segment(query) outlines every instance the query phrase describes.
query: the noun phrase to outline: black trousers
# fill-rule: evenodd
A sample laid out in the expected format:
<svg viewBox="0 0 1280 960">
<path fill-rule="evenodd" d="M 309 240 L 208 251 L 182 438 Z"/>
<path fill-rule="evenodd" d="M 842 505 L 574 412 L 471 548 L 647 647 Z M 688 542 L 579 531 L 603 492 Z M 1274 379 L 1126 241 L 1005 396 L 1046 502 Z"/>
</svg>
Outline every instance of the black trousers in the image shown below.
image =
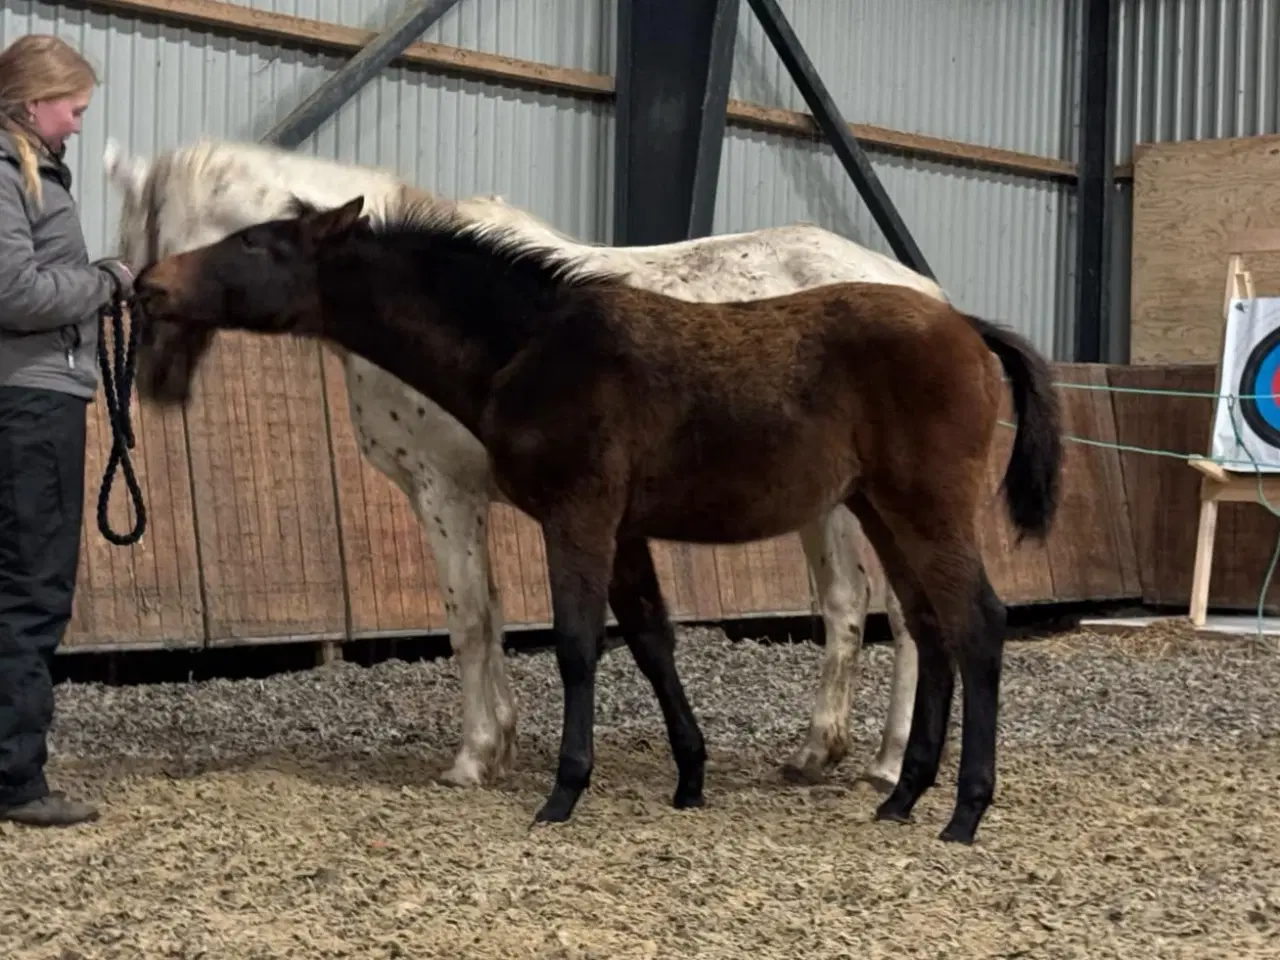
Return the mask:
<svg viewBox="0 0 1280 960">
<path fill-rule="evenodd" d="M 47 736 L 53 719 L 54 699 L 50 667 L 71 615 L 80 546 L 84 490 L 87 401 L 51 390 L 0 386 L 0 806 L 19 804 L 44 796 L 49 790 L 43 770 L 47 757 Z"/>
</svg>

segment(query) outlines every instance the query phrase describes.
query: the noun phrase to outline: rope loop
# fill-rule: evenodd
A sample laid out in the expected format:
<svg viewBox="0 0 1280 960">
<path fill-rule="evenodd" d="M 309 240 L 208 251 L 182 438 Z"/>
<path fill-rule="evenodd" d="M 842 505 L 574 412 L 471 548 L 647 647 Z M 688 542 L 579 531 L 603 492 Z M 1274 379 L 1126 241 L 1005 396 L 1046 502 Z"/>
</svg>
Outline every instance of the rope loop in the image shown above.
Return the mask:
<svg viewBox="0 0 1280 960">
<path fill-rule="evenodd" d="M 99 313 L 98 357 L 107 407 L 112 443 L 99 494 L 97 509 L 98 528 L 105 539 L 118 546 L 128 546 L 136 543 L 142 538 L 146 525 L 146 514 L 142 491 L 136 477 L 129 451 L 135 447 L 135 436 L 131 419 L 130 402 L 134 384 L 137 345 L 140 329 L 139 324 L 131 320 L 126 345 L 124 327 L 125 300 L 115 296 Z M 111 490 L 117 469 L 123 470 L 132 503 L 135 519 L 133 528 L 125 534 L 116 533 L 110 526 L 108 511 Z M 114 357 L 109 357 L 107 347 L 107 330 L 109 324 L 114 345 Z"/>
</svg>

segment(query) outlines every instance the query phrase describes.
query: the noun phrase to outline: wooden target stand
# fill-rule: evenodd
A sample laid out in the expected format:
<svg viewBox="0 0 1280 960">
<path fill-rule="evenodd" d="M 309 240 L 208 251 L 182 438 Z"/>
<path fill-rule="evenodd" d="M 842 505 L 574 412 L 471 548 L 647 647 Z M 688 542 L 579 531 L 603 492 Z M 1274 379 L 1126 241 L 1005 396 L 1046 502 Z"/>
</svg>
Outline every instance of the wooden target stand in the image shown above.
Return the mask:
<svg viewBox="0 0 1280 960">
<path fill-rule="evenodd" d="M 1210 458 L 1193 457 L 1188 460 L 1189 465 L 1201 474 L 1199 522 L 1188 617 L 1195 629 L 1213 633 L 1256 634 L 1258 630 L 1256 616 L 1213 618 L 1222 622 L 1209 625 L 1207 611 L 1219 504 L 1246 502 L 1264 506 L 1259 493 L 1269 502 L 1280 507 L 1280 474 L 1262 474 L 1260 486 L 1258 473 L 1230 470 Z M 1253 278 L 1243 260 L 1248 254 L 1280 254 L 1280 229 L 1254 229 L 1231 236 L 1228 246 L 1228 264 L 1223 309 L 1223 324 L 1216 361 L 1214 395 L 1221 392 L 1222 363 L 1226 342 L 1227 317 L 1232 299 L 1250 299 L 1256 296 Z M 1280 622 L 1267 617 L 1262 628 L 1265 634 L 1280 634 Z M 1212 431 L 1219 401 L 1215 399 L 1214 414 L 1211 418 L 1209 447 L 1212 451 Z"/>
</svg>

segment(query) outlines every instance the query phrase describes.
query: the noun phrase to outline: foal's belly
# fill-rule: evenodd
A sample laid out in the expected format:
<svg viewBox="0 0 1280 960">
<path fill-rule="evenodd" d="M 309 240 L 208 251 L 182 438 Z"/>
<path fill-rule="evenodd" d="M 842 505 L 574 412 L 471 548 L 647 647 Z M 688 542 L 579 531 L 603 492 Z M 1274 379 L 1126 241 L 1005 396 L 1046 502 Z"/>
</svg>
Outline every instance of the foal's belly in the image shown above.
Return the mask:
<svg viewBox="0 0 1280 960">
<path fill-rule="evenodd" d="M 836 455 L 811 447 L 782 445 L 785 449 L 772 448 L 764 442 L 746 460 L 726 459 L 718 465 L 702 464 L 700 469 L 688 464 L 660 475 L 640 473 L 634 478 L 623 530 L 647 537 L 697 543 L 738 543 L 770 538 L 792 532 L 848 498 L 858 475 L 852 455 Z"/>
</svg>

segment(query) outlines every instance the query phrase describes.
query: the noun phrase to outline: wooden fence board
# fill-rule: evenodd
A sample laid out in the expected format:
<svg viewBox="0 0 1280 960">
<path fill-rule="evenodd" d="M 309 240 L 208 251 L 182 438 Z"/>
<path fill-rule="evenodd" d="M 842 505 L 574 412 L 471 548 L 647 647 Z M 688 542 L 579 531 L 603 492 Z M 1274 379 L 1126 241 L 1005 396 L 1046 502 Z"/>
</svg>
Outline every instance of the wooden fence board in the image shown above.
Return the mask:
<svg viewBox="0 0 1280 960">
<path fill-rule="evenodd" d="M 1145 602 L 1152 604 L 1182 606 L 1189 604 L 1199 510 L 1199 473 L 1177 458 L 1124 452 L 1122 464 Z M 1209 598 L 1210 607 L 1255 611 L 1257 600 L 1280 530 L 1280 522 L 1259 504 L 1221 504 Z M 1207 454 L 1213 405 L 1212 398 L 1118 393 L 1113 396 L 1118 440 L 1124 444 L 1189 454 Z M 1109 382 L 1116 387 L 1213 393 L 1215 376 L 1213 364 L 1190 364 L 1165 367 L 1112 367 L 1108 372 Z M 1265 609 L 1271 613 L 1280 612 L 1280 577 L 1272 577 Z"/>
<path fill-rule="evenodd" d="M 714 548 L 657 540 L 650 540 L 650 549 L 670 616 L 674 619 L 687 620 L 717 620 L 723 615 Z"/>
<path fill-rule="evenodd" d="M 97 534 L 93 510 L 109 445 L 103 401 L 92 406 L 81 587 L 67 647 L 190 644 L 202 641 L 202 593 L 208 597 L 209 643 L 226 644 L 296 637 L 344 636 L 348 600 L 352 636 L 436 631 L 446 626 L 436 569 L 424 532 L 405 496 L 358 454 L 340 368 L 334 358 L 303 341 L 223 336 L 202 369 L 187 420 L 134 406 L 141 436 L 134 457 L 145 487 L 151 523 L 144 543 L 132 549 L 113 548 Z M 1151 603 L 1184 605 L 1188 599 L 1196 523 L 1198 475 L 1178 459 L 1125 453 L 1067 442 L 1061 513 L 1047 543 L 1015 546 L 1000 489 L 1014 431 L 1001 425 L 988 466 L 986 496 L 979 522 L 980 545 L 995 589 L 1008 604 L 1139 596 Z M 671 614 L 679 620 L 818 613 L 799 537 L 795 533 L 758 543 L 710 547 L 653 541 L 652 551 Z M 1211 400 L 1063 389 L 1066 432 L 1102 441 L 1199 453 L 1207 444 Z M 544 547 L 539 526 L 516 509 L 495 503 L 487 533 L 506 622 L 512 627 L 546 625 L 551 617 Z M 1214 606 L 1252 610 L 1280 523 L 1252 504 L 1222 506 L 1211 602 Z M 1115 367 L 1057 364 L 1057 379 L 1100 385 L 1212 390 L 1212 366 Z M 864 562 L 872 579 L 872 611 L 883 611 L 885 588 L 881 565 L 864 541 Z M 117 528 L 128 525 L 125 489 L 118 479 L 112 511 Z M 1012 402 L 1005 394 L 1000 418 L 1013 421 Z M 1279 583 L 1271 588 L 1272 609 L 1280 608 Z"/>
<path fill-rule="evenodd" d="M 342 363 L 331 351 L 322 350 L 338 501 L 338 515 L 342 534 L 349 596 L 351 628 L 353 637 L 422 633 L 444 628 L 445 618 L 437 570 L 426 533 L 406 495 L 384 474 L 372 466 L 360 452 L 351 417 Z"/>
<path fill-rule="evenodd" d="M 977 523 L 979 544 L 992 586 L 1003 602 L 1009 604 L 1037 602 L 1053 598 L 1053 583 L 1047 550 L 1043 544 L 1030 540 L 1016 545 L 1016 536 L 1006 508 L 1001 486 L 1012 447 L 1014 429 L 997 425 L 987 468 L 984 499 Z M 1010 396 L 1007 390 L 1002 394 L 999 420 L 1014 422 L 1015 417 Z"/>
<path fill-rule="evenodd" d="M 1046 542 L 1053 583 L 1052 596 L 1057 602 L 1135 597 L 1142 595 L 1117 450 L 1067 440 L 1064 444 L 1061 499 L 1057 520 Z M 1086 364 L 1056 364 L 1055 380 L 1105 388 L 1101 390 L 1058 388 L 1063 413 L 1063 433 L 1108 444 L 1116 443 L 1114 419 L 1105 365 Z"/>
<path fill-rule="evenodd" d="M 714 552 L 722 615 L 727 617 L 757 614 L 807 614 L 814 609 L 804 555 L 798 534 L 793 534 L 740 545 L 709 547 Z"/>
<path fill-rule="evenodd" d="M 210 644 L 251 640 L 341 637 L 346 635 L 346 593 L 334 494 L 334 477 L 325 414 L 319 349 L 315 343 L 288 337 L 221 334 L 204 362 L 186 415 L 195 490 L 195 511 L 207 600 Z"/>
<path fill-rule="evenodd" d="M 112 443 L 104 396 L 100 393 L 88 407 L 84 510 L 76 597 L 64 645 L 67 649 L 151 647 L 192 647 L 204 644 L 204 624 L 194 526 L 190 476 L 181 412 L 140 406 L 135 395 L 130 402 L 137 445 L 130 453 L 147 512 L 147 527 L 139 544 L 119 548 L 102 537 L 97 526 L 97 502 Z M 108 513 L 112 529 L 123 533 L 133 526 L 133 512 L 123 471 L 116 469 Z"/>
</svg>

